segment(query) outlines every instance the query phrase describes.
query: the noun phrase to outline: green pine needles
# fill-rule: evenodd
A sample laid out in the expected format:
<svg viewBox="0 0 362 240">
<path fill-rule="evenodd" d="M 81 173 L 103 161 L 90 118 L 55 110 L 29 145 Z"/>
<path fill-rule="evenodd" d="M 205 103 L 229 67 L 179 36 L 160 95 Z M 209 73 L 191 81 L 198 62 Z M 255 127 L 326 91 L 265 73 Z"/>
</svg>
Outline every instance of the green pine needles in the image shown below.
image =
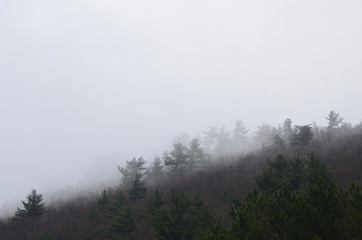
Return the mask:
<svg viewBox="0 0 362 240">
<path fill-rule="evenodd" d="M 44 214 L 46 210 L 45 208 L 45 204 L 43 202 L 43 195 L 36 192 L 36 190 L 32 190 L 30 194 L 26 197 L 28 201 L 21 201 L 24 207 L 24 209 L 20 209 L 18 208 L 15 214 L 16 218 L 21 218 L 19 219 L 25 218 L 29 218 L 36 217 L 40 216 Z"/>
</svg>

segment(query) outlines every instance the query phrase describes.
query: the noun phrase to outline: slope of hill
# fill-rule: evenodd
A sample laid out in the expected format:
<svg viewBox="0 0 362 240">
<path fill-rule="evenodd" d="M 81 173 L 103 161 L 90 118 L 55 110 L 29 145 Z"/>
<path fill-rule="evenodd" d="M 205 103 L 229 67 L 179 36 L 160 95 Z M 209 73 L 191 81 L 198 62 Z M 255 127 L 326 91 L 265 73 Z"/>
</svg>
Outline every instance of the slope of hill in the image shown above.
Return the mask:
<svg viewBox="0 0 362 240">
<path fill-rule="evenodd" d="M 94 239 L 240 239 L 256 238 L 265 240 L 265 234 L 275 235 L 275 239 L 302 239 L 306 237 L 313 239 L 357 239 L 362 236 L 360 219 L 362 202 L 361 192 L 362 180 L 362 126 L 353 127 L 347 124 L 342 127 L 333 129 L 313 129 L 313 136 L 307 144 L 291 144 L 275 141 L 271 144 L 260 149 L 243 155 L 224 155 L 197 169 L 181 172 L 176 175 L 167 174 L 159 179 L 150 180 L 145 170 L 141 175 L 133 174 L 128 185 L 124 182 L 115 188 L 110 188 L 94 196 L 81 196 L 67 201 L 47 204 L 45 214 L 33 217 L 17 217 L 0 221 L 0 239 L 18 240 L 65 239 L 69 240 Z M 322 210 L 317 206 L 319 202 L 313 202 L 317 195 L 329 208 Z M 310 217 L 310 221 L 322 227 L 315 229 L 304 221 Z M 323 225 L 327 218 L 336 229 L 329 229 Z M 321 177 L 320 181 L 313 182 L 310 171 Z M 293 224 L 305 224 L 300 233 Z M 323 215 L 312 215 L 313 211 L 322 211 Z M 285 220 L 275 219 L 277 215 L 283 216 Z M 126 176 L 127 168 L 122 173 Z M 263 222 L 263 227 L 256 223 Z M 255 215 L 263 216 L 262 220 Z M 284 221 L 290 221 L 290 226 Z M 329 216 L 337 212 L 337 215 Z M 173 156 L 171 151 L 169 157 Z"/>
</svg>

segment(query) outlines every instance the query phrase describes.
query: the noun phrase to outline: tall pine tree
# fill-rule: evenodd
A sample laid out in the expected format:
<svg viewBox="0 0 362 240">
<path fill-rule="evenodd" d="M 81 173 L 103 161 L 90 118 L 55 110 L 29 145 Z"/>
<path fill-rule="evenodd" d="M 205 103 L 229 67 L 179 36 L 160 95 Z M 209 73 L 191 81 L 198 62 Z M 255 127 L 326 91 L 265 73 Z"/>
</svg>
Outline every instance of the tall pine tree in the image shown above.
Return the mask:
<svg viewBox="0 0 362 240">
<path fill-rule="evenodd" d="M 186 172 L 187 166 L 187 162 L 188 158 L 187 153 L 187 149 L 184 145 L 180 143 L 176 143 L 175 145 L 174 143 L 174 150 L 170 152 L 165 152 L 163 157 L 165 166 L 169 167 L 170 171 L 169 169 L 168 175 L 174 177 L 181 175 Z"/>
<path fill-rule="evenodd" d="M 32 190 L 32 192 L 26 197 L 28 201 L 21 201 L 24 207 L 25 208 L 21 209 L 18 208 L 15 214 L 16 218 L 28 218 L 37 217 L 43 215 L 46 211 L 44 202 L 43 201 L 43 195 L 36 192 L 36 190 Z"/>
</svg>

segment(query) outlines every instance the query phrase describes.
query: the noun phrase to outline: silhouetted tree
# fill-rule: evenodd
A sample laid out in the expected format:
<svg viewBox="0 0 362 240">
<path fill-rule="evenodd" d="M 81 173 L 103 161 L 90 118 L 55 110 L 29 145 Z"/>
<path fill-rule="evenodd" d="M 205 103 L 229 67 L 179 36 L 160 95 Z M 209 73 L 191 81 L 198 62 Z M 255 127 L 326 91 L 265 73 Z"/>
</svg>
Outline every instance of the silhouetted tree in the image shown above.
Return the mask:
<svg viewBox="0 0 362 240">
<path fill-rule="evenodd" d="M 43 202 L 43 195 L 36 192 L 36 190 L 32 190 L 30 194 L 26 197 L 28 201 L 21 201 L 25 209 L 21 209 L 17 208 L 17 210 L 15 214 L 16 218 L 29 218 L 36 217 L 40 216 L 44 214 L 46 210 L 45 208 L 45 204 Z"/>
</svg>

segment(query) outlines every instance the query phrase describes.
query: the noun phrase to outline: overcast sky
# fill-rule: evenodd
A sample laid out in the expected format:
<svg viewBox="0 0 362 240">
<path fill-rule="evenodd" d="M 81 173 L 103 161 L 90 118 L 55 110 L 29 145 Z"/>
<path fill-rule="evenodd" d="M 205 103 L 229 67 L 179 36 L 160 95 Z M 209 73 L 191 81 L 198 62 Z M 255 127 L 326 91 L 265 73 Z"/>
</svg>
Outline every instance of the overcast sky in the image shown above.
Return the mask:
<svg viewBox="0 0 362 240">
<path fill-rule="evenodd" d="M 163 152 L 169 147 L 173 137 L 183 131 L 190 133 L 205 130 L 210 125 L 231 125 L 240 118 L 252 131 L 263 122 L 276 125 L 289 117 L 297 124 L 308 124 L 314 120 L 320 125 L 326 125 L 325 117 L 331 109 L 339 112 L 346 121 L 356 124 L 361 120 L 362 94 L 362 2 L 358 0 L 329 1 L 309 0 L 276 0 L 178 0 L 0 0 L 0 207 L 18 203 L 34 188 L 44 192 L 68 186 L 75 186 L 88 181 L 93 183 L 118 176 L 116 165 L 134 156 L 152 157 Z"/>
</svg>

